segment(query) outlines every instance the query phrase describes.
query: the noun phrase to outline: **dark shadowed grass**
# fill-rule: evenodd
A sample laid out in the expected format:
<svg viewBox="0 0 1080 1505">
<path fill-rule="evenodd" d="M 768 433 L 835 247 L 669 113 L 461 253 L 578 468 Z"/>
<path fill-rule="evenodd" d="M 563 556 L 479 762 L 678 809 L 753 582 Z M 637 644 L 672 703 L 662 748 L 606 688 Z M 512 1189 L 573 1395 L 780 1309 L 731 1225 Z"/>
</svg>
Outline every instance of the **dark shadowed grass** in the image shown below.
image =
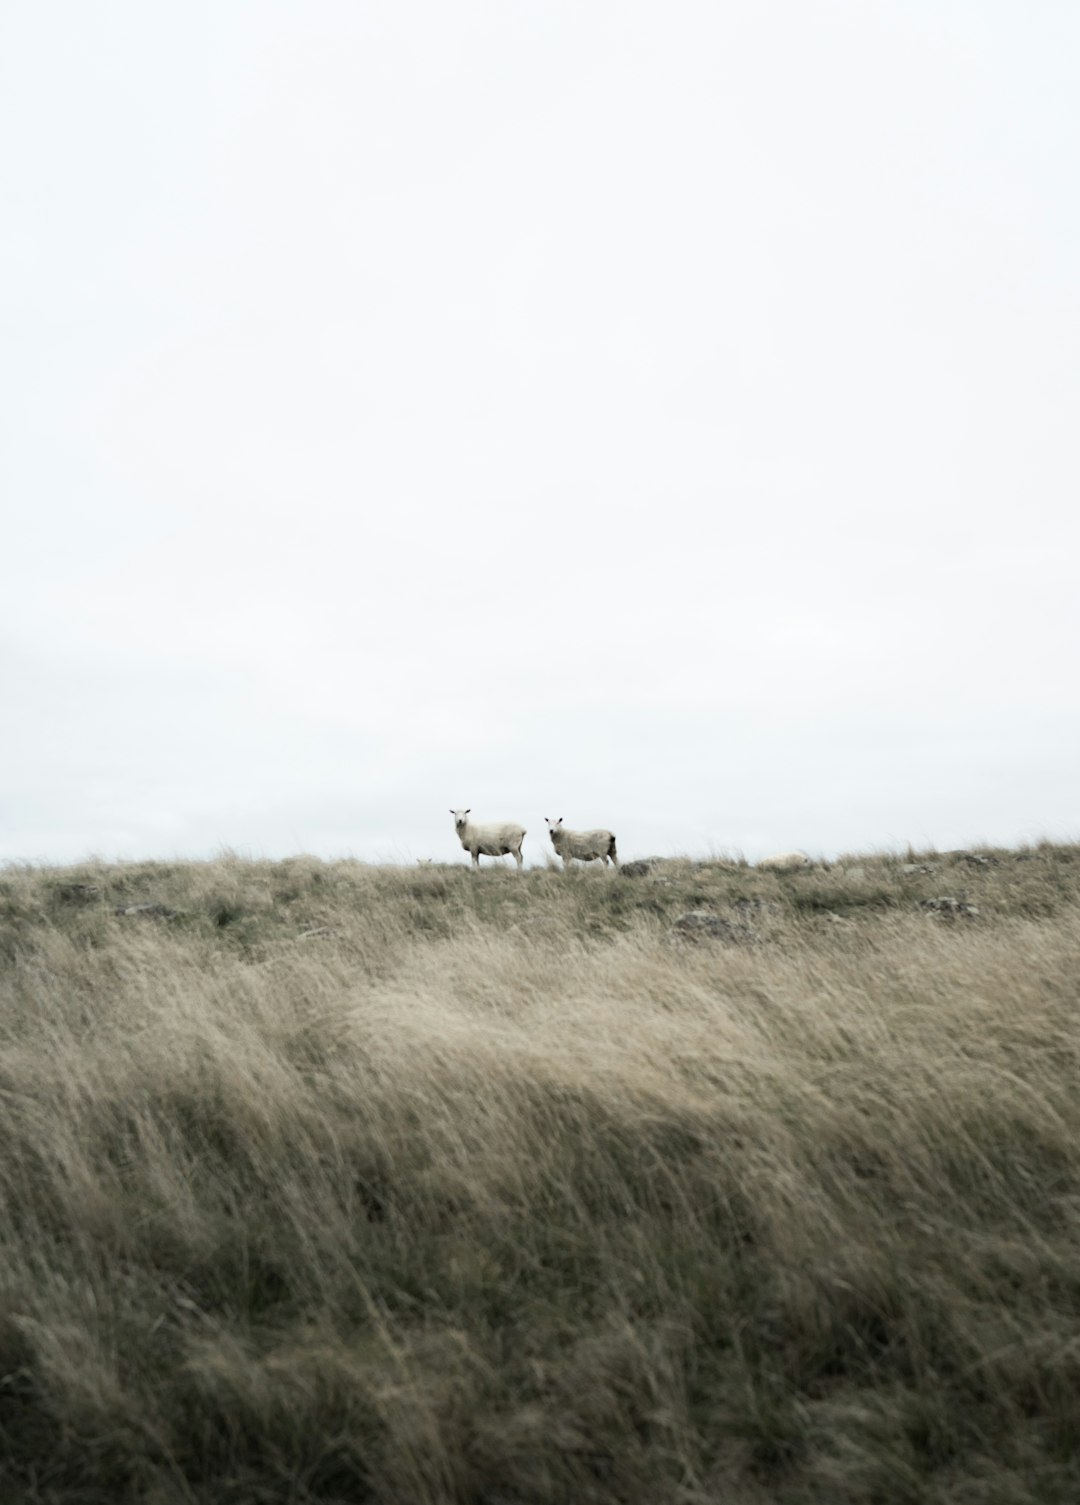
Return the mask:
<svg viewBox="0 0 1080 1505">
<path fill-rule="evenodd" d="M 7 871 L 0 878 L 0 1498 L 29 1501 L 524 1501 L 1055 1502 L 1080 1497 L 1080 1106 L 1077 1014 L 1080 874 L 1075 848 L 964 858 L 864 858 L 789 877 L 722 863 L 662 862 L 643 880 L 587 871 L 471 874 L 459 866 L 393 870 L 311 860 Z M 671 945 L 670 923 L 689 907 L 748 917 L 754 945 Z M 979 917 L 951 921 L 919 907 L 939 894 L 964 895 Z M 177 914 L 116 915 L 145 901 Z"/>
</svg>

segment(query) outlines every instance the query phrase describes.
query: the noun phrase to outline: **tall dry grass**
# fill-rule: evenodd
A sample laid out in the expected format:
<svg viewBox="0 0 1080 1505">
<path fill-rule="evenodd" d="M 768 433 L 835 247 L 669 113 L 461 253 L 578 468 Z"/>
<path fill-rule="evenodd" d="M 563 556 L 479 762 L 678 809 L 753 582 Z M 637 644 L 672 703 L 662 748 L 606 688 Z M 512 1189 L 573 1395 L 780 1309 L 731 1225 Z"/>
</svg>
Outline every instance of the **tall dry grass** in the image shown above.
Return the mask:
<svg viewBox="0 0 1080 1505">
<path fill-rule="evenodd" d="M 808 1502 L 1071 1502 L 1080 1497 L 1080 1030 L 1080 849 L 1045 847 L 980 864 L 940 858 L 935 873 L 905 873 L 897 860 L 873 857 L 787 878 L 720 863 L 662 863 L 647 877 L 385 869 L 310 861 L 7 870 L 0 878 L 0 1499 L 16 1501 L 279 1502 Z M 671 920 L 690 907 L 737 917 L 753 944 L 670 944 Z M 977 919 L 939 917 L 918 904 L 941 893 L 976 904 Z M 142 901 L 177 914 L 116 915 Z"/>
</svg>

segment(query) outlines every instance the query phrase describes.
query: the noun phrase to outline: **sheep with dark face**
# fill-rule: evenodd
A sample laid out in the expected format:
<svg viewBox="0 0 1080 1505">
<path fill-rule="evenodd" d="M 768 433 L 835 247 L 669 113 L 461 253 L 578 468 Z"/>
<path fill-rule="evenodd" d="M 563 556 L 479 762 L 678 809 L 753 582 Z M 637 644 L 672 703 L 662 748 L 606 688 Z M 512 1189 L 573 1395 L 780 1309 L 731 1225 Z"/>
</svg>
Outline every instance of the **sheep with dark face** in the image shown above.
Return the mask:
<svg viewBox="0 0 1080 1505">
<path fill-rule="evenodd" d="M 611 831 L 604 829 L 584 831 L 573 831 L 563 827 L 563 817 L 554 820 L 545 818 L 552 844 L 556 852 L 563 860 L 565 869 L 569 870 L 572 858 L 587 862 L 600 859 L 606 867 L 609 861 L 617 868 L 616 838 Z"/>
<path fill-rule="evenodd" d="M 514 855 L 519 874 L 523 868 L 522 843 L 526 832 L 524 828 L 513 823 L 472 824 L 469 820 L 470 809 L 450 810 L 454 818 L 455 829 L 464 849 L 470 852 L 474 869 L 479 870 L 479 856 L 484 855 L 495 857 L 506 855 Z"/>
</svg>

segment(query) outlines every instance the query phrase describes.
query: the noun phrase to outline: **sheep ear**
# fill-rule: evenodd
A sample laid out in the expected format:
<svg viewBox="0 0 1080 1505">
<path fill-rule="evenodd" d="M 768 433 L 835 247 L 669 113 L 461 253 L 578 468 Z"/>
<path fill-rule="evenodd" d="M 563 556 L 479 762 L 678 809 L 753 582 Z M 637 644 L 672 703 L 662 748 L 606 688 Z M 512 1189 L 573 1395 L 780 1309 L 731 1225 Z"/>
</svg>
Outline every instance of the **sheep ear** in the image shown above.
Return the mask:
<svg viewBox="0 0 1080 1505">
<path fill-rule="evenodd" d="M 467 814 L 471 813 L 471 807 L 470 807 L 466 809 L 464 813 L 467 815 Z"/>
</svg>

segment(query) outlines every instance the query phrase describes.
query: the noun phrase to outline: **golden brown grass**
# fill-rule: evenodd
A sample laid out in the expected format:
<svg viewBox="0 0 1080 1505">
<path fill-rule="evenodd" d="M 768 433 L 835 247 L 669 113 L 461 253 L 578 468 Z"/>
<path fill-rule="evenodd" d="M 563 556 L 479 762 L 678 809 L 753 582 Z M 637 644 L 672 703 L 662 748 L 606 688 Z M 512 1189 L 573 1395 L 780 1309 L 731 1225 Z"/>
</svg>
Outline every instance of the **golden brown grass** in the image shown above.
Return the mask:
<svg viewBox="0 0 1080 1505">
<path fill-rule="evenodd" d="M 897 860 L 869 857 L 808 874 L 766 875 L 722 862 L 660 864 L 647 878 L 395 868 L 294 861 L 7 870 L 0 879 L 0 1499 L 63 1502 L 536 1502 L 1069 1503 L 1080 1497 L 1080 987 L 1080 848 L 1046 846 L 981 864 L 930 856 L 938 871 L 905 874 Z M 701 907 L 752 926 L 754 944 L 670 944 L 672 919 Z M 943 893 L 975 903 L 978 919 L 939 917 L 918 904 Z M 175 917 L 114 913 L 142 901 L 176 909 Z"/>
</svg>

